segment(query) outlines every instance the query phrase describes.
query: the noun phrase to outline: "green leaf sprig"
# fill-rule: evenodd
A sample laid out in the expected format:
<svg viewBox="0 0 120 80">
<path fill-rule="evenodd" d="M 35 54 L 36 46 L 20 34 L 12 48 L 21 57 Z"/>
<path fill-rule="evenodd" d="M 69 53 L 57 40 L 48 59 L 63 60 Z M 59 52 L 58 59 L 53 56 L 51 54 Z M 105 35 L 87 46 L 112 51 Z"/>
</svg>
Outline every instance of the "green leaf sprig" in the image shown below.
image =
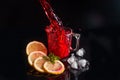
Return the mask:
<svg viewBox="0 0 120 80">
<path fill-rule="evenodd" d="M 52 53 L 51 52 L 48 56 L 50 61 L 54 64 L 55 62 L 55 60 L 59 60 L 61 58 L 57 56 Z"/>
</svg>

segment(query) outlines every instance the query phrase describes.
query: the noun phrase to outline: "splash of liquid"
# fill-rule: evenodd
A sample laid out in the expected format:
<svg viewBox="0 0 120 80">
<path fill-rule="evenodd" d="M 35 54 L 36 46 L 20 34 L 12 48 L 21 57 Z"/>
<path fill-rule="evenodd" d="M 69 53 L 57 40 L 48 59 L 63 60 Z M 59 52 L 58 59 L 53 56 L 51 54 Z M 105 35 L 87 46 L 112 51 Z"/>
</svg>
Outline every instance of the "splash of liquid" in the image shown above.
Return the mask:
<svg viewBox="0 0 120 80">
<path fill-rule="evenodd" d="M 48 0 L 39 0 L 45 12 L 45 13 L 47 16 L 50 22 L 50 24 L 52 24 L 56 26 L 56 27 L 63 26 L 62 22 L 58 16 L 54 13 L 54 11 L 51 6 Z"/>
<path fill-rule="evenodd" d="M 48 40 L 48 48 L 49 52 L 51 52 L 55 54 L 55 55 L 61 57 L 59 58 L 64 58 L 68 56 L 70 52 L 71 40 L 72 39 L 67 39 L 69 38 L 65 35 L 70 34 L 71 34 L 71 31 L 68 30 L 66 31 L 63 26 L 62 22 L 59 17 L 55 14 L 51 6 L 52 5 L 50 5 L 48 0 L 39 0 L 45 12 L 45 13 L 47 16 L 50 22 L 50 25 L 46 26 L 46 29 L 45 30 L 47 34 Z"/>
</svg>

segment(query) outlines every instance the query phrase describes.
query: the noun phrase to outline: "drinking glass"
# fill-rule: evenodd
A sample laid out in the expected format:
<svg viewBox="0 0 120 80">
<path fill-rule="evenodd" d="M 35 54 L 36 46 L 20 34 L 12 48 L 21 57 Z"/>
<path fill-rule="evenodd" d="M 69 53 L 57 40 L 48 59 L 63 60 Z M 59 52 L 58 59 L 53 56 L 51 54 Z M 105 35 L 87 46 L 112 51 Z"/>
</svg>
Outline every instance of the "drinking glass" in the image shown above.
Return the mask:
<svg viewBox="0 0 120 80">
<path fill-rule="evenodd" d="M 80 36 L 80 34 L 74 33 L 73 32 L 71 28 L 67 27 L 63 27 L 59 29 L 54 29 L 52 26 L 51 28 L 52 25 L 51 25 L 46 28 L 48 43 L 48 52 L 51 53 L 55 54 L 55 55 L 60 57 L 62 59 L 68 57 L 70 53 L 70 51 L 76 50 L 78 46 L 79 42 L 79 40 L 78 36 Z M 76 41 L 76 48 L 74 49 L 70 46 L 72 46 L 72 38 L 75 37 Z"/>
</svg>

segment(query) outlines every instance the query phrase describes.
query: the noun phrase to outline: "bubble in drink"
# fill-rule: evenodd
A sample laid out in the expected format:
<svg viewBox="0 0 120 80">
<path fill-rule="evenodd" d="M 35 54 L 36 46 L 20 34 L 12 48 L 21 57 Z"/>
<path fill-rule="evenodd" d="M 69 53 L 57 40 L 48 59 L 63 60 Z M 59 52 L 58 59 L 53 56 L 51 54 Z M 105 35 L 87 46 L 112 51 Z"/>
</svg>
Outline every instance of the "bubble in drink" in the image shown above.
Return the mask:
<svg viewBox="0 0 120 80">
<path fill-rule="evenodd" d="M 83 56 L 85 52 L 84 48 L 79 49 L 76 53 L 76 55 L 83 57 Z"/>
<path fill-rule="evenodd" d="M 67 62 L 70 64 L 72 64 L 75 60 L 76 59 L 74 53 L 72 53 L 70 57 L 71 58 L 68 58 Z"/>
</svg>

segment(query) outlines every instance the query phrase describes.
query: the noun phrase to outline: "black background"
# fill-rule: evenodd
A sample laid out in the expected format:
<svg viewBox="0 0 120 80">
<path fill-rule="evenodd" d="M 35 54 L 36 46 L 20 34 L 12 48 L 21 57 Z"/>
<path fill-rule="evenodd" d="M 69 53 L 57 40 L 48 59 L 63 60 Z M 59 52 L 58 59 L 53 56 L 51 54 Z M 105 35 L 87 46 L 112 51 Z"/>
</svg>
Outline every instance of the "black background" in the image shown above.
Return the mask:
<svg viewBox="0 0 120 80">
<path fill-rule="evenodd" d="M 87 53 L 88 57 L 87 57 L 90 62 L 91 66 L 90 65 L 90 70 L 80 76 L 81 80 L 106 80 L 110 79 L 115 80 L 120 80 L 120 64 L 119 60 L 120 38 L 119 32 L 120 24 L 120 1 L 118 0 L 50 0 L 52 6 L 57 15 L 60 17 L 63 22 L 64 25 L 67 26 L 71 27 L 74 31 L 74 32 L 78 32 L 82 34 L 80 43 L 81 47 L 85 48 Z M 26 78 L 26 66 L 25 68 L 26 63 L 25 48 L 27 43 L 33 40 L 37 40 L 41 41 L 47 45 L 46 35 L 44 30 L 45 26 L 49 25 L 49 22 L 38 0 L 3 0 L 5 1 L 0 1 L 0 52 L 0 80 L 25 80 Z"/>
</svg>

